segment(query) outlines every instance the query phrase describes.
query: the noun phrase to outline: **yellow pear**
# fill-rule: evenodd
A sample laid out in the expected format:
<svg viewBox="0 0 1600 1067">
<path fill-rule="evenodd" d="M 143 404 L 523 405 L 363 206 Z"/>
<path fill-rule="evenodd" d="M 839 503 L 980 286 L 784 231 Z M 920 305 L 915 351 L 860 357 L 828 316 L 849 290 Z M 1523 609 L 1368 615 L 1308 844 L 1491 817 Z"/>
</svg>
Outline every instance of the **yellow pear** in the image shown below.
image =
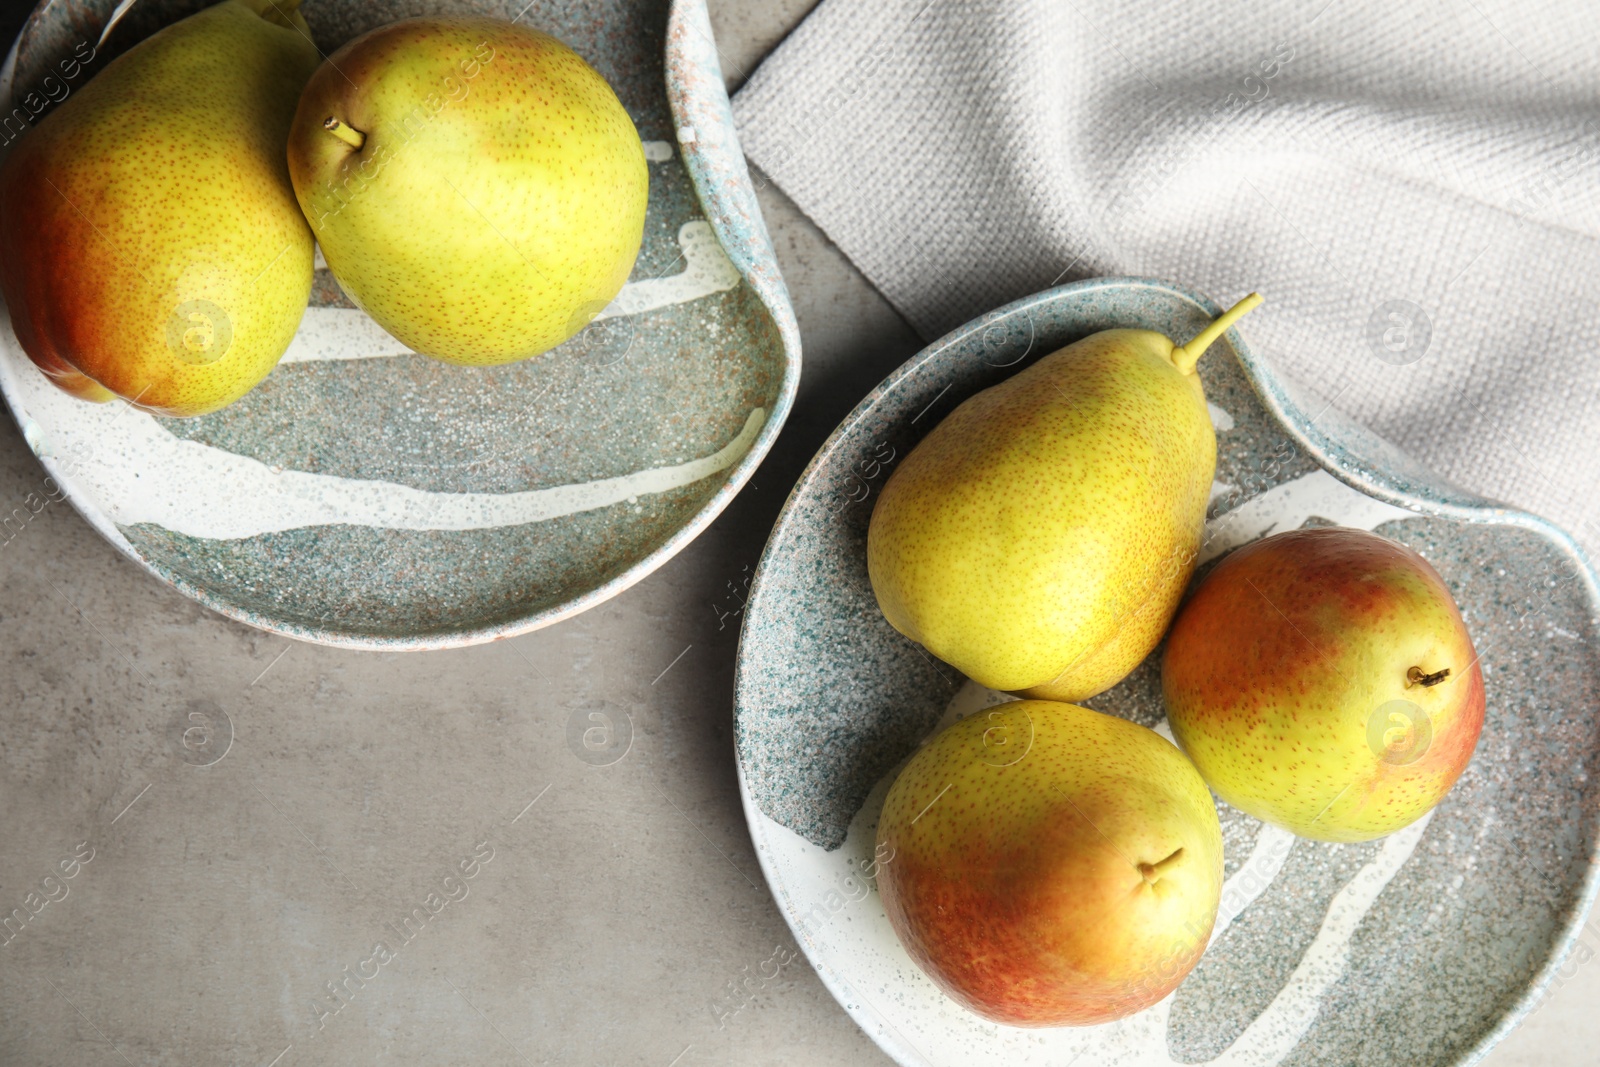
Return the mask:
<svg viewBox="0 0 1600 1067">
<path fill-rule="evenodd" d="M 313 240 L 290 185 L 284 146 L 300 90 L 319 61 L 296 0 L 224 0 L 156 33 L 120 56 L 22 138 L 0 173 L 0 282 L 18 339 L 26 353 L 59 387 L 86 399 L 104 401 L 116 394 L 162 415 L 189 416 L 220 409 L 250 390 L 271 371 L 291 340 L 305 311 L 312 281 Z"/>
<path fill-rule="evenodd" d="M 885 484 L 870 520 L 868 574 L 881 609 L 892 626 L 985 687 L 1071 703 L 1104 691 L 1125 677 L 1161 639 L 1194 568 L 1215 468 L 1215 437 L 1195 362 L 1208 346 L 1262 299 L 1252 293 L 1183 346 L 1154 330 L 1106 330 L 1077 341 L 961 404 L 908 455 Z"/>
<path fill-rule="evenodd" d="M 330 267 L 346 294 L 391 334 L 419 353 L 457 364 L 490 365 L 536 356 L 573 336 L 616 296 L 629 276 L 642 241 L 648 197 L 648 172 L 642 143 L 626 109 L 601 74 L 557 38 L 509 21 L 475 16 L 408 19 L 383 25 L 345 44 L 313 75 L 302 97 L 286 149 L 294 187 Z"/>
</svg>

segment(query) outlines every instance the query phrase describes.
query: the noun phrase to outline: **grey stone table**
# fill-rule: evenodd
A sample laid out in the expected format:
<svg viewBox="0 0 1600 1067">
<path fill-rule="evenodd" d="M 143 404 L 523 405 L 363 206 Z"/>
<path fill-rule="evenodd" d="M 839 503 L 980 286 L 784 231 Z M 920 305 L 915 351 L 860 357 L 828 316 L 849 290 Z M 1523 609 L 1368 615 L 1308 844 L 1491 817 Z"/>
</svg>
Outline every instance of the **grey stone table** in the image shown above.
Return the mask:
<svg viewBox="0 0 1600 1067">
<path fill-rule="evenodd" d="M 593 612 L 520 639 L 459 651 L 404 655 L 359 654 L 290 642 L 214 616 L 123 560 L 64 504 L 50 504 L 0 547 L 0 909 L 45 905 L 0 950 L 0 1065 L 600 1064 L 657 1067 L 888 1063 L 800 960 L 747 1003 L 736 986 L 792 940 L 762 880 L 739 807 L 729 726 L 737 596 L 790 486 L 828 432 L 878 380 L 921 346 L 918 338 L 779 191 L 761 198 L 804 333 L 806 367 L 793 417 L 750 488 L 686 551 L 643 583 Z M 1574 964 L 1556 995 L 1489 1059 L 1496 1066 L 1592 1063 L 1600 1034 L 1600 965 Z M 711 11 L 733 85 L 806 13 L 807 0 L 713 1 Z M 42 474 L 9 418 L 0 423 L 0 513 L 41 491 Z M 606 706 L 634 725 L 623 758 L 600 766 L 569 740 L 569 725 Z"/>
</svg>

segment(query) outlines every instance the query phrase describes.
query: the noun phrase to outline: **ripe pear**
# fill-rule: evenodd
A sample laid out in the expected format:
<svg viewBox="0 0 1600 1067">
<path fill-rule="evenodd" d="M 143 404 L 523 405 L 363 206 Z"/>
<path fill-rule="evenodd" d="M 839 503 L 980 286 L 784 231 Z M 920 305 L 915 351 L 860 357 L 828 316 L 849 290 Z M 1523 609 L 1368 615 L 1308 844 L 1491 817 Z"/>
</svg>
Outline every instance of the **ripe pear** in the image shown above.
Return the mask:
<svg viewBox="0 0 1600 1067">
<path fill-rule="evenodd" d="M 637 130 L 609 84 L 573 50 L 549 35 L 499 19 L 413 18 L 377 28 L 343 46 L 313 75 L 299 106 L 287 151 L 296 192 L 329 266 L 348 296 L 390 333 L 416 351 L 451 363 L 496 365 L 542 353 L 575 334 L 615 297 L 627 279 L 641 244 L 648 192 L 647 166 Z"/>
<path fill-rule="evenodd" d="M 290 187 L 282 149 L 300 90 L 319 60 L 303 19 L 286 0 L 224 0 L 152 35 L 116 59 L 23 137 L 0 171 L 0 282 L 18 340 L 31 359 L 61 388 L 86 399 L 105 401 L 117 395 L 159 414 L 189 416 L 216 410 L 239 398 L 266 377 L 287 347 L 304 313 L 312 284 L 313 240 Z"/>
<path fill-rule="evenodd" d="M 1163 692 L 1173 733 L 1215 791 L 1236 808 L 1309 838 L 1350 843 L 1384 836 L 1411 824 L 1440 802 L 1471 759 L 1485 716 L 1485 693 L 1477 654 L 1454 600 L 1438 573 L 1415 551 L 1374 534 L 1346 528 L 1310 528 L 1281 533 L 1238 549 L 1222 561 L 1187 602 L 1170 632 L 1162 666 Z"/>
<path fill-rule="evenodd" d="M 1017 1026 L 1086 1025 L 1111 1021 L 1155 1004 L 1179 984 L 1203 954 L 1215 921 L 1223 879 L 1223 846 L 1215 804 L 1195 768 L 1170 742 L 1143 726 L 1072 704 L 1028 699 L 1001 705 L 948 726 L 913 756 L 889 790 L 877 829 L 878 887 L 890 922 L 912 958 L 953 998 L 990 1020 Z"/>
<path fill-rule="evenodd" d="M 1262 299 L 1253 293 L 1181 347 L 1154 330 L 1114 329 L 1089 335 L 963 403 L 910 452 L 884 486 L 869 523 L 868 572 L 880 609 L 895 628 L 985 687 L 1050 699 L 1079 701 L 1115 685 L 1149 653 L 1165 631 L 1194 567 L 1215 469 L 1215 437 L 1195 362 L 1211 343 Z"/>
</svg>

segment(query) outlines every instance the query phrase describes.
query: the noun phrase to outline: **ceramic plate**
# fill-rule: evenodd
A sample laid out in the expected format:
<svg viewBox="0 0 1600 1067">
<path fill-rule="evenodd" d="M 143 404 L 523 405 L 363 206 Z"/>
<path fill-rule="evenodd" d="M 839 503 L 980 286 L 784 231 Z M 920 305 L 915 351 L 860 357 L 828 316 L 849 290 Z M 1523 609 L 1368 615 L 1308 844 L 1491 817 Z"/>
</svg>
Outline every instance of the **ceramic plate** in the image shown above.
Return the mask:
<svg viewBox="0 0 1600 1067">
<path fill-rule="evenodd" d="M 1004 699 L 967 681 L 891 629 L 878 611 L 866 576 L 865 537 L 875 493 L 901 456 L 960 401 L 1063 345 L 1099 329 L 1143 326 L 1185 341 L 1222 308 L 1181 288 L 1139 279 L 1104 279 L 1066 286 L 1011 304 L 935 342 L 882 383 L 829 438 L 792 493 L 760 562 L 746 610 L 736 677 L 736 738 L 742 798 L 763 870 L 802 948 L 843 1007 L 902 1065 L 1242 1065 L 1459 1064 L 1478 1060 L 1554 982 L 1595 893 L 1597 727 L 1594 712 L 1600 690 L 1596 579 L 1569 537 L 1538 519 L 1495 506 L 1439 482 L 1324 404 L 1306 405 L 1231 333 L 1200 364 L 1218 438 L 1217 480 L 1198 574 L 1225 551 L 1271 532 L 1327 522 L 1373 530 L 1421 551 L 1448 581 L 1480 650 L 1488 699 L 1487 723 L 1471 766 L 1431 817 L 1376 843 L 1336 845 L 1300 840 L 1220 804 L 1227 878 L 1215 940 L 1197 968 L 1171 997 L 1131 1019 L 1095 1028 L 1022 1030 L 984 1022 L 940 993 L 901 949 L 872 885 L 874 828 L 888 783 L 912 751 L 940 725 Z M 1121 684 L 1087 704 L 1164 730 L 1155 655 Z"/>
<path fill-rule="evenodd" d="M 233 618 L 299 638 L 341 645 L 389 649 L 446 647 L 522 633 L 591 607 L 645 576 L 706 527 L 753 471 L 786 418 L 799 375 L 799 336 L 734 132 L 703 1 L 305 0 L 302 10 L 324 55 L 366 29 L 410 15 L 472 13 L 514 19 L 562 37 L 609 79 L 639 129 L 650 165 L 650 196 L 643 249 L 622 293 L 585 332 L 541 359 L 490 369 L 458 368 L 409 353 L 346 300 L 320 261 L 307 317 L 279 367 L 260 387 L 223 412 L 189 420 L 160 419 L 122 404 L 88 405 L 55 390 L 28 361 L 8 329 L 0 340 L 0 388 L 31 446 L 80 512 L 119 549 L 183 592 Z M 205 5 L 197 0 L 140 0 L 102 41 L 117 0 L 48 0 L 35 11 L 12 50 L 0 88 L 29 111 L 68 97 L 117 51 Z"/>
</svg>

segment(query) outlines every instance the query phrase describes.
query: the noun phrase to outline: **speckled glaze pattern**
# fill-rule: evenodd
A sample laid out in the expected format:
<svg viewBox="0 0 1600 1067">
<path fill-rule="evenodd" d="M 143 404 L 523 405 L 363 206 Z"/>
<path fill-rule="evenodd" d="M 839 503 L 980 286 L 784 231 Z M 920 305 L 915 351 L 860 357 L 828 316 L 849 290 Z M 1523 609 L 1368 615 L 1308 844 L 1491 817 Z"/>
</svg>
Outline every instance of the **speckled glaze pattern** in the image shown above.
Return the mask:
<svg viewBox="0 0 1600 1067">
<path fill-rule="evenodd" d="M 621 301 L 637 286 L 645 297 L 539 360 L 485 369 L 450 366 L 415 355 L 287 361 L 239 403 L 213 415 L 160 423 L 177 447 L 202 446 L 222 464 L 244 456 L 255 473 L 325 475 L 331 495 L 369 483 L 422 494 L 444 509 L 459 498 L 476 501 L 624 482 L 641 472 L 694 468 L 671 484 L 533 521 L 448 523 L 314 522 L 235 536 L 195 535 L 155 521 L 120 522 L 83 474 L 102 457 L 75 464 L 63 455 L 57 428 L 28 409 L 16 359 L 0 359 L 0 387 L 31 445 L 81 513 L 120 550 L 178 589 L 230 617 L 296 638 L 351 647 L 391 650 L 453 647 L 527 632 L 597 605 L 656 569 L 702 531 L 748 479 L 786 419 L 799 378 L 799 333 L 736 139 L 704 5 L 696 0 L 500 3 L 471 0 L 305 0 L 302 10 L 324 55 L 365 30 L 407 16 L 468 14 L 518 20 L 563 39 L 607 78 L 646 142 L 651 180 L 643 246 Z M 36 9 L 8 58 L 3 89 L 20 99 L 78 45 L 97 42 L 115 0 L 55 0 Z M 206 5 L 195 0 L 140 0 L 102 45 L 86 78 L 131 42 Z M 658 297 L 659 285 L 709 263 L 735 267 L 731 282 L 706 286 L 691 297 Z M 316 270 L 310 311 L 354 311 L 327 270 Z M 695 476 L 714 455 L 726 458 L 717 469 Z M 110 458 L 137 467 L 138 456 Z"/>
<path fill-rule="evenodd" d="M 1481 655 L 1488 713 L 1474 759 L 1348 935 L 1348 952 L 1289 1044 L 1258 1062 L 1297 1065 L 1476 1063 L 1535 1004 L 1555 975 L 1594 899 L 1599 796 L 1589 770 L 1600 747 L 1595 711 L 1600 692 L 1600 594 L 1589 562 L 1567 535 L 1543 521 L 1448 486 L 1323 403 L 1310 404 L 1257 358 L 1234 330 L 1200 362 L 1218 433 L 1218 490 L 1209 511 L 1212 526 L 1236 520 L 1226 548 L 1273 532 L 1279 520 L 1254 522 L 1255 504 L 1320 484 L 1373 517 L 1367 526 L 1422 553 L 1450 587 Z M 735 705 L 738 768 L 748 821 L 773 892 L 823 980 L 870 1034 L 902 1063 L 1055 1063 L 1074 1037 L 996 1028 L 929 994 L 926 980 L 896 949 L 875 895 L 843 914 L 821 894 L 828 872 L 863 863 L 889 777 L 967 691 L 957 673 L 893 630 L 878 612 L 866 574 L 865 538 L 875 494 L 894 463 L 959 402 L 1065 344 L 1101 329 L 1142 326 L 1185 341 L 1222 307 L 1183 288 L 1144 279 L 1110 278 L 1067 285 L 1008 305 L 934 342 L 876 388 L 825 443 L 787 501 L 751 585 L 737 665 Z M 1088 1055 L 1095 1063 L 1205 1062 L 1265 1037 L 1254 1027 L 1317 946 L 1319 927 L 1358 875 L 1396 853 L 1385 841 L 1338 845 L 1294 838 L 1267 877 L 1273 887 L 1244 908 L 1171 999 L 1158 1053 Z M 1084 703 L 1155 728 L 1163 724 L 1158 649 L 1120 685 Z M 1244 876 L 1270 835 L 1261 823 L 1221 803 L 1226 877 Z M 1295 511 L 1291 526 L 1329 524 L 1314 502 Z M 1221 554 L 1202 554 L 1198 582 Z"/>
</svg>

